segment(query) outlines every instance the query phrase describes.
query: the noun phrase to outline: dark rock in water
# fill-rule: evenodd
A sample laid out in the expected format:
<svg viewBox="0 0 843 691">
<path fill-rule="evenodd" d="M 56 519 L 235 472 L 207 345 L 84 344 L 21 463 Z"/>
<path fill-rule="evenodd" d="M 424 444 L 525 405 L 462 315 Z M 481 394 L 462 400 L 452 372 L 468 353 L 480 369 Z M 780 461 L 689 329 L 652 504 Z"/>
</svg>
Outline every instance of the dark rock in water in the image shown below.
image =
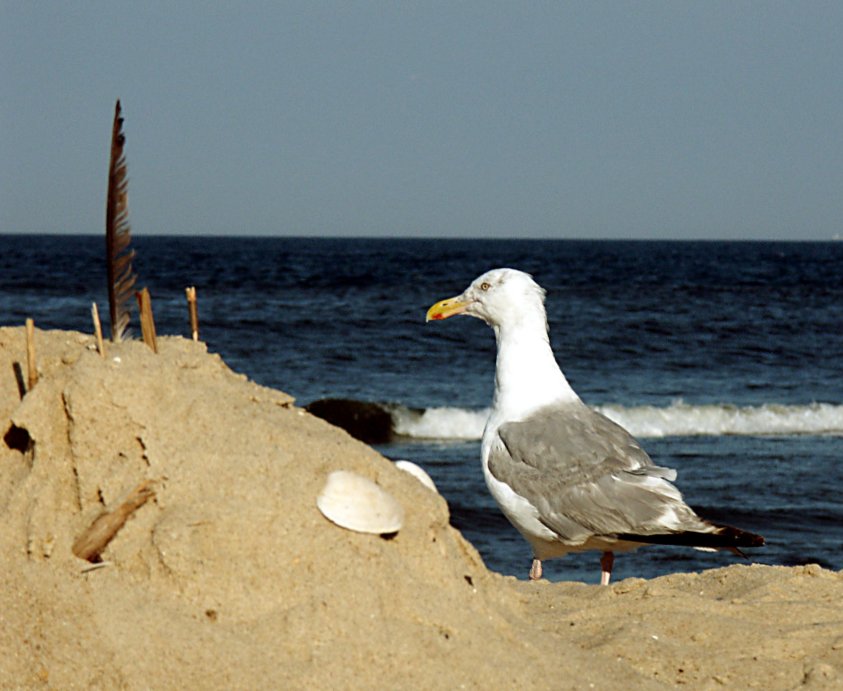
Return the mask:
<svg viewBox="0 0 843 691">
<path fill-rule="evenodd" d="M 312 414 L 325 420 L 345 430 L 355 438 L 369 444 L 389 442 L 393 437 L 392 417 L 389 411 L 379 404 L 349 399 L 326 398 L 313 401 L 304 408 Z"/>
</svg>

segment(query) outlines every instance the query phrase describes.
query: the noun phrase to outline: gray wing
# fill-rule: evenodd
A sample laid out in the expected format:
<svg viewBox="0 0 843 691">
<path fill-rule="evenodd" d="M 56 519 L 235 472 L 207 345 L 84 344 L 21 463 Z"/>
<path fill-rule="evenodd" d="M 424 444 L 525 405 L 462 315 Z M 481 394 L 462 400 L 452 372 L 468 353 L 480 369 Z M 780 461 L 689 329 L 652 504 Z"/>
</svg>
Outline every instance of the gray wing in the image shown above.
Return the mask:
<svg viewBox="0 0 843 691">
<path fill-rule="evenodd" d="M 683 501 L 680 492 L 669 482 L 677 476 L 674 470 L 656 466 L 632 436 L 621 427 L 579 402 L 542 409 L 523 421 L 506 423 L 498 429 L 501 444 L 493 444 L 489 459 L 489 469 L 493 476 L 530 501 L 538 510 L 541 522 L 558 534 L 561 540 L 577 543 L 592 535 L 610 535 L 635 533 L 643 535 L 688 530 L 705 530 L 705 525 Z"/>
</svg>

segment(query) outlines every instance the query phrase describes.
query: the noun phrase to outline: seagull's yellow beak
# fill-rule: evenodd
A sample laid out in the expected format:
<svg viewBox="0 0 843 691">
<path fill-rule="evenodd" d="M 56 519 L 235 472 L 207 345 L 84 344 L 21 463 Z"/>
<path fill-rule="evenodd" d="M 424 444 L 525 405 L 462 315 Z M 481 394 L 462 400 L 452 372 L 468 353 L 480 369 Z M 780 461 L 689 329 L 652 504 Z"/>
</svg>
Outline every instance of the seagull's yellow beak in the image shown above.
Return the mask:
<svg viewBox="0 0 843 691">
<path fill-rule="evenodd" d="M 462 296 L 458 296 L 439 301 L 430 307 L 426 315 L 426 322 L 433 320 L 440 320 L 463 313 L 471 303 L 465 300 L 461 300 Z"/>
</svg>

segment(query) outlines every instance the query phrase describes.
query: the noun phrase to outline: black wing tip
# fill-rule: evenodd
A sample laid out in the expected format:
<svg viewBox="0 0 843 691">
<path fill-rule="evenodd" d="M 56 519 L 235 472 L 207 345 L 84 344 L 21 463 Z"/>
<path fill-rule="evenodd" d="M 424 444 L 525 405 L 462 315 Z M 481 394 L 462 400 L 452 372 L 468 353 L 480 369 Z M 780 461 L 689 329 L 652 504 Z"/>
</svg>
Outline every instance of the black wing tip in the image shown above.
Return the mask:
<svg viewBox="0 0 843 691">
<path fill-rule="evenodd" d="M 616 536 L 621 539 L 648 544 L 658 544 L 733 550 L 740 554 L 740 547 L 761 547 L 765 545 L 765 540 L 763 536 L 727 525 L 710 523 L 714 529 L 710 532 L 683 531 L 648 535 L 640 534 L 624 534 Z"/>
<path fill-rule="evenodd" d="M 764 546 L 765 540 L 763 536 L 727 525 L 711 523 L 716 529 L 713 534 L 719 536 L 727 541 L 734 547 L 757 547 Z"/>
</svg>

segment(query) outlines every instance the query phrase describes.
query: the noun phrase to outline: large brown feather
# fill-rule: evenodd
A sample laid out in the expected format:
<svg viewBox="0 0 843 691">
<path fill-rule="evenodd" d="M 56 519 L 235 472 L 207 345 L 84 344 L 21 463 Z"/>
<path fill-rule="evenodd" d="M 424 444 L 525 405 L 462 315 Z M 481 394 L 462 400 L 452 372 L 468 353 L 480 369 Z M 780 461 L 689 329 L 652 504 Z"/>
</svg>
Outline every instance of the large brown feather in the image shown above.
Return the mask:
<svg viewBox="0 0 843 691">
<path fill-rule="evenodd" d="M 128 329 L 132 290 L 137 279 L 132 267 L 132 260 L 135 254 L 133 250 L 129 248 L 131 237 L 128 215 L 128 184 L 126 163 L 124 153 L 125 138 L 122 128 L 121 106 L 119 99 L 116 103 L 112 137 L 106 210 L 106 252 L 108 291 L 111 327 L 111 338 L 113 342 L 121 342 Z"/>
</svg>

